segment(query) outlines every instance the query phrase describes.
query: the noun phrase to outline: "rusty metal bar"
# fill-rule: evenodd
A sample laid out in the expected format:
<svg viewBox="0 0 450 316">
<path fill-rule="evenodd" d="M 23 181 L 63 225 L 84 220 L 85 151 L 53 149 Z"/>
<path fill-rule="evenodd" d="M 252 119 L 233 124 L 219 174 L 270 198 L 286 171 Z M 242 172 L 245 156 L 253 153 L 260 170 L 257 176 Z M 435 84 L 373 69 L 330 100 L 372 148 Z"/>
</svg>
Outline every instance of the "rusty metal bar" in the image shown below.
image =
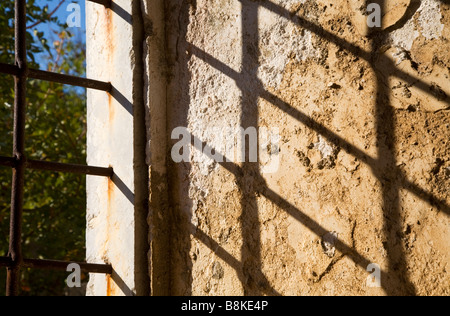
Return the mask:
<svg viewBox="0 0 450 316">
<path fill-rule="evenodd" d="M 96 176 L 113 177 L 113 168 L 108 168 L 88 166 L 83 165 L 69 164 L 42 161 L 30 160 L 26 164 L 27 168 L 37 170 L 41 170 L 61 172 L 66 172 L 70 173 L 90 175 Z"/>
<path fill-rule="evenodd" d="M 106 82 L 73 76 L 70 75 L 60 74 L 34 69 L 28 69 L 27 77 L 29 78 L 48 81 L 53 82 L 92 89 L 110 92 L 113 86 L 110 83 Z M 19 67 L 2 63 L 0 63 L 0 73 L 11 74 L 9 75 L 20 76 L 20 71 Z"/>
<path fill-rule="evenodd" d="M 90 175 L 94 176 L 98 176 L 113 177 L 113 168 L 98 167 L 82 165 L 74 164 L 70 164 L 50 162 L 45 161 L 31 160 L 27 160 L 25 163 L 25 167 L 29 169 L 50 171 L 61 172 L 65 172 L 69 173 Z M 19 162 L 16 158 L 12 158 L 0 156 L 0 166 L 5 166 L 15 168 Z"/>
<path fill-rule="evenodd" d="M 17 160 L 13 172 L 11 203 L 10 228 L 9 249 L 8 255 L 11 259 L 12 263 L 7 270 L 7 281 L 6 292 L 7 296 L 16 296 L 18 293 L 20 277 L 20 269 L 23 261 L 21 244 L 22 222 L 24 187 L 25 157 L 24 149 L 25 147 L 25 124 L 26 102 L 26 74 L 27 70 L 26 57 L 26 0 L 15 0 L 15 63 L 18 69 L 18 73 L 15 77 L 14 123 L 13 150 L 13 156 Z"/>
<path fill-rule="evenodd" d="M 109 92 L 113 89 L 110 83 L 67 75 L 32 69 L 28 69 L 26 61 L 26 0 L 15 0 L 15 65 L 0 63 L 0 72 L 14 76 L 14 87 L 15 91 L 14 110 L 13 157 L 0 157 L 0 165 L 13 168 L 9 241 L 9 251 L 7 257 L 0 257 L 0 266 L 7 267 L 7 277 L 6 292 L 7 296 L 18 296 L 20 277 L 20 269 L 24 267 L 57 270 L 66 270 L 68 265 L 72 263 L 77 263 L 83 271 L 93 273 L 112 274 L 112 269 L 111 265 L 82 263 L 51 260 L 23 259 L 21 243 L 24 188 L 24 177 L 26 168 L 53 171 L 112 177 L 113 173 L 113 168 L 105 168 L 31 160 L 27 160 L 25 154 L 26 91 L 26 80 L 30 78 Z M 111 8 L 113 0 L 87 0 L 103 5 L 107 8 Z"/>
<path fill-rule="evenodd" d="M 66 271 L 69 264 L 75 263 L 79 265 L 81 269 L 81 271 L 91 273 L 112 274 L 112 266 L 105 264 L 91 264 L 83 262 L 73 262 L 53 260 L 28 259 L 24 259 L 23 266 L 27 268 L 45 269 L 54 270 Z"/>
<path fill-rule="evenodd" d="M 105 264 L 92 264 L 83 262 L 65 261 L 53 260 L 31 259 L 23 259 L 22 267 L 27 268 L 44 269 L 66 271 L 68 266 L 73 263 L 78 264 L 83 272 L 91 273 L 112 274 L 113 270 L 111 265 Z M 7 257 L 0 257 L 0 266 L 7 267 L 11 266 L 13 263 L 11 258 Z"/>
<path fill-rule="evenodd" d="M 111 8 L 112 4 L 112 0 L 88 0 L 89 2 L 93 2 L 95 3 L 104 5 L 107 8 Z"/>
<path fill-rule="evenodd" d="M 3 166 L 14 168 L 16 164 L 16 159 L 7 157 L 0 156 L 0 165 Z"/>
<path fill-rule="evenodd" d="M 90 79 L 67 75 L 54 73 L 40 70 L 30 69 L 29 68 L 28 75 L 29 78 L 54 82 L 64 84 L 92 89 L 100 90 L 104 91 L 109 92 L 111 91 L 112 87 L 111 83 L 104 82 Z"/>
</svg>

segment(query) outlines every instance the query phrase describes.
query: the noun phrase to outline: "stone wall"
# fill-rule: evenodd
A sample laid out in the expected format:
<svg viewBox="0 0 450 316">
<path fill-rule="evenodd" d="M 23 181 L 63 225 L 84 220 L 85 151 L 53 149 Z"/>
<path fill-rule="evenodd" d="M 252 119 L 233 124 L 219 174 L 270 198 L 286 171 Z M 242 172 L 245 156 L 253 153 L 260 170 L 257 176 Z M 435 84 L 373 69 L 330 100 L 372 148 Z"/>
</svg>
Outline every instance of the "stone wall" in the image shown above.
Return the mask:
<svg viewBox="0 0 450 316">
<path fill-rule="evenodd" d="M 113 67 L 131 68 L 136 76 L 144 70 L 144 83 L 124 79 L 123 84 L 133 83 L 121 91 L 136 108 L 145 108 L 146 130 L 142 132 L 140 115 L 135 116 L 134 139 L 146 134 L 148 174 L 139 163 L 120 177 L 145 175 L 149 177 L 148 224 L 148 266 L 142 267 L 143 260 L 133 262 L 141 273 L 148 268 L 151 295 L 449 295 L 450 173 L 450 80 L 450 4 L 437 0 L 375 0 L 366 2 L 357 0 L 132 0 L 132 4 L 140 3 L 142 17 L 132 13 L 134 27 L 128 39 L 116 44 L 131 43 L 133 49 Z M 379 3 L 384 11 L 379 28 L 367 28 L 366 4 Z M 101 242 L 91 246 L 92 258 L 102 258 L 99 252 L 116 254 L 121 241 L 111 238 L 105 251 Z M 258 147 L 248 146 L 246 155 L 240 157 L 240 144 L 230 150 L 227 136 L 247 144 L 253 139 L 252 128 L 256 128 Z M 90 236 L 98 236 L 104 227 L 100 216 L 90 221 Z M 89 185 L 92 206 L 108 194 L 92 195 L 103 184 Z M 143 255 L 135 246 L 134 251 L 121 253 L 126 258 Z M 379 284 L 368 277 L 378 266 L 380 278 Z M 134 281 L 124 272 L 120 289 Z M 97 24 L 107 24 L 98 12 L 91 12 Z M 97 157 L 95 144 L 90 142 L 90 157 Z M 264 136 L 264 130 L 275 132 L 270 142 Z M 122 228 L 124 223 L 115 221 L 109 229 Z M 140 67 L 134 51 L 140 53 L 144 63 Z M 108 119 L 97 117 L 93 114 L 91 124 Z M 259 148 L 257 160 L 251 159 L 254 148 Z M 243 130 L 248 132 L 247 138 L 235 137 Z M 143 230 L 134 230 L 135 238 L 142 237 Z M 125 142 L 117 150 L 134 146 Z M 139 155 L 140 144 L 132 151 Z M 192 146 L 179 146 L 185 140 Z M 87 62 L 95 70 L 100 66 Z M 143 223 L 131 221 L 133 227 Z M 111 80 L 118 80 L 120 71 Z"/>
<path fill-rule="evenodd" d="M 262 173 L 260 163 L 217 163 L 209 156 L 193 148 L 191 163 L 169 163 L 169 189 L 171 217 L 171 294 L 193 295 L 318 295 L 449 294 L 449 214 L 450 154 L 449 72 L 450 6 L 439 0 L 409 1 L 377 1 L 384 8 L 381 29 L 367 29 L 364 1 L 292 0 L 194 0 L 190 1 L 166 1 L 169 78 L 167 110 L 169 149 L 180 139 L 170 140 L 170 133 L 178 126 L 187 127 L 193 138 L 220 152 L 224 139 L 212 131 L 214 127 L 255 127 L 280 128 L 279 150 L 271 153 L 280 157 L 279 170 L 274 173 Z M 367 286 L 368 266 L 373 263 L 381 267 L 381 288 Z"/>
</svg>

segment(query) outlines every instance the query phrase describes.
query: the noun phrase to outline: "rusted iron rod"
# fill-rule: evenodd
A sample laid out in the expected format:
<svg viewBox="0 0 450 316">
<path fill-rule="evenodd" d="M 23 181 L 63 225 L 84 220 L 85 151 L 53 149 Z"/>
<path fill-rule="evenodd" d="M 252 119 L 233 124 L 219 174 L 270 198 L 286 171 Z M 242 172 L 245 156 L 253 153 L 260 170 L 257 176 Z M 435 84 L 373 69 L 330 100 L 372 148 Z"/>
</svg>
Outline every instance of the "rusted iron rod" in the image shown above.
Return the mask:
<svg viewBox="0 0 450 316">
<path fill-rule="evenodd" d="M 92 2 L 104 5 L 107 8 L 111 8 L 112 2 L 112 0 L 89 0 L 87 1 Z"/>
<path fill-rule="evenodd" d="M 9 251 L 8 255 L 11 259 L 12 263 L 7 270 L 7 277 L 6 296 L 17 296 L 19 287 L 21 265 L 23 260 L 22 255 L 21 241 L 24 186 L 25 161 L 24 157 L 25 141 L 26 92 L 26 74 L 27 70 L 26 59 L 26 0 L 15 0 L 15 63 L 18 69 L 18 73 L 15 77 L 14 124 L 13 147 L 13 156 L 17 161 L 13 169 L 10 222 Z"/>
<path fill-rule="evenodd" d="M 31 259 L 23 259 L 22 267 L 27 268 L 44 269 L 66 271 L 68 266 L 73 263 L 78 264 L 82 272 L 91 273 L 112 274 L 112 266 L 107 264 L 92 264 L 83 262 L 65 261 L 53 260 Z M 12 259 L 8 257 L 0 257 L 0 266 L 4 267 L 8 267 L 13 264 Z"/>
<path fill-rule="evenodd" d="M 31 160 L 27 160 L 25 163 L 25 167 L 30 169 L 39 170 L 53 171 L 58 172 L 63 172 L 88 175 L 99 176 L 112 177 L 113 173 L 113 169 L 111 168 L 88 166 L 84 165 L 70 164 L 59 163 L 43 161 Z M 15 168 L 19 162 L 16 158 L 12 158 L 0 156 L 0 166 L 3 166 Z"/>
<path fill-rule="evenodd" d="M 11 75 L 18 76 L 19 74 L 19 68 L 16 66 L 3 63 L 0 63 L 0 73 L 3 73 Z"/>
<path fill-rule="evenodd" d="M 73 76 L 69 75 L 53 73 L 51 72 L 33 69 L 30 68 L 26 74 L 28 78 L 42 80 L 75 86 L 104 91 L 110 92 L 112 88 L 110 83 L 106 82 Z M 20 68 L 17 66 L 0 63 L 0 72 L 16 76 L 21 76 Z"/>
<path fill-rule="evenodd" d="M 110 92 L 112 88 L 111 84 L 106 82 L 73 76 L 61 74 L 54 73 L 40 70 L 33 69 L 29 69 L 28 74 L 29 78 L 54 82 L 64 84 L 92 89 L 105 91 Z"/>
<path fill-rule="evenodd" d="M 24 259 L 23 266 L 29 268 L 44 269 L 66 271 L 68 266 L 68 265 L 73 263 L 78 264 L 83 272 L 91 273 L 112 274 L 112 266 L 105 264 L 93 264 L 82 262 L 73 262 L 53 260 L 28 259 L 27 259 Z"/>
</svg>

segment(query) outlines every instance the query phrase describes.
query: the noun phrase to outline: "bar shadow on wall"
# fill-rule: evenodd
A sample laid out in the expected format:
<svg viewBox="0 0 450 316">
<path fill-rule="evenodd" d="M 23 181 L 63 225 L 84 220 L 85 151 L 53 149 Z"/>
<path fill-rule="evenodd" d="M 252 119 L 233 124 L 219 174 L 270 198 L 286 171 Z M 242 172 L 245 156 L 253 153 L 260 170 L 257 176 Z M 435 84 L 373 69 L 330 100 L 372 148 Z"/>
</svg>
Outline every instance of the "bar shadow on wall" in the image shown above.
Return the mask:
<svg viewBox="0 0 450 316">
<path fill-rule="evenodd" d="M 258 126 L 258 97 L 265 99 L 289 115 L 369 166 L 383 187 L 382 204 L 386 220 L 384 229 L 387 239 L 396 234 L 401 234 L 402 224 L 400 210 L 399 189 L 404 188 L 419 198 L 433 205 L 446 215 L 450 215 L 450 207 L 446 200 L 440 199 L 431 193 L 408 180 L 406 174 L 396 166 L 395 149 L 395 111 L 390 105 L 390 93 L 383 83 L 383 76 L 375 66 L 375 55 L 378 59 L 378 47 L 383 35 L 374 40 L 372 51 L 366 51 L 325 30 L 319 26 L 269 1 L 240 0 L 242 5 L 243 37 L 243 69 L 240 74 L 204 51 L 187 42 L 177 44 L 187 49 L 187 54 L 179 54 L 179 62 L 184 68 L 181 83 L 188 87 L 190 80 L 188 62 L 193 55 L 235 80 L 243 95 L 241 123 L 242 127 Z M 377 140 L 380 144 L 377 157 L 373 158 L 332 131 L 266 90 L 256 76 L 258 67 L 259 43 L 257 10 L 259 5 L 288 19 L 299 26 L 311 31 L 316 35 L 367 61 L 377 74 L 376 121 Z M 201 241 L 232 267 L 236 270 L 246 295 L 279 295 L 261 271 L 261 251 L 260 230 L 257 205 L 254 197 L 256 192 L 261 194 L 273 202 L 320 237 L 328 232 L 325 228 L 266 186 L 264 180 L 259 173 L 257 164 L 245 163 L 242 167 L 229 163 L 220 164 L 235 175 L 244 195 L 241 201 L 243 212 L 241 220 L 243 234 L 242 259 L 238 260 L 225 251 L 219 244 L 206 234 L 194 227 L 181 223 L 187 219 L 177 215 L 173 218 L 180 238 L 184 240 L 183 249 L 191 249 L 190 234 Z M 386 245 L 389 258 L 389 271 L 382 271 L 382 281 L 383 288 L 388 295 L 415 295 L 415 288 L 408 278 L 405 254 L 400 241 L 394 238 Z M 402 77 L 423 91 L 433 96 L 433 88 L 421 80 L 403 72 L 388 60 L 389 70 L 388 76 Z M 371 262 L 363 256 L 340 240 L 336 244 L 336 248 L 365 270 Z M 184 0 L 180 20 L 181 38 L 186 37 L 189 20 L 189 4 Z M 185 90 L 180 107 L 184 114 L 183 122 L 176 122 L 174 126 L 188 126 L 189 94 Z M 173 167 L 179 171 L 172 179 L 188 179 L 190 166 L 185 163 L 183 167 Z M 187 191 L 175 190 L 180 201 L 190 201 Z M 192 284 L 192 264 L 189 259 L 189 280 Z M 177 205 L 172 205 L 175 215 L 179 210 Z M 187 289 L 184 294 L 192 294 L 192 289 Z M 185 257 L 189 258 L 189 253 L 184 253 Z M 172 183 L 169 188 L 179 184 Z M 182 232 L 191 232 L 184 236 Z"/>
</svg>

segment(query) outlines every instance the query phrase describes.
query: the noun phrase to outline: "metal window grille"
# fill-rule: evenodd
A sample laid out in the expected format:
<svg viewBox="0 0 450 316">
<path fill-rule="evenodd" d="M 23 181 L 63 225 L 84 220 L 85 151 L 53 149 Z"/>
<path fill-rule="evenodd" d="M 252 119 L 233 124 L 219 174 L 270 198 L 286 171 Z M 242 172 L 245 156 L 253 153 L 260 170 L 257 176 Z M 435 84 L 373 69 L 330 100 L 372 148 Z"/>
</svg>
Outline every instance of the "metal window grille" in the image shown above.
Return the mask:
<svg viewBox="0 0 450 316">
<path fill-rule="evenodd" d="M 7 277 L 6 292 L 7 296 L 18 296 L 20 273 L 21 268 L 31 268 L 57 270 L 66 270 L 69 264 L 77 263 L 83 272 L 92 273 L 112 274 L 112 266 L 105 264 L 94 264 L 51 260 L 23 259 L 21 246 L 22 220 L 24 193 L 24 175 L 26 169 L 55 171 L 107 177 L 113 177 L 113 168 L 106 168 L 49 162 L 30 160 L 26 159 L 25 146 L 26 87 L 26 79 L 31 78 L 110 92 L 112 84 L 95 80 L 31 69 L 27 68 L 26 55 L 26 0 L 15 0 L 15 65 L 0 64 L 0 73 L 5 73 L 14 76 L 14 88 L 15 92 L 14 103 L 13 157 L 0 157 L 0 166 L 10 167 L 13 171 L 9 240 L 9 251 L 7 257 L 0 257 L 0 267 L 7 267 Z M 87 0 L 103 5 L 107 8 L 111 8 L 112 0 Z"/>
</svg>

